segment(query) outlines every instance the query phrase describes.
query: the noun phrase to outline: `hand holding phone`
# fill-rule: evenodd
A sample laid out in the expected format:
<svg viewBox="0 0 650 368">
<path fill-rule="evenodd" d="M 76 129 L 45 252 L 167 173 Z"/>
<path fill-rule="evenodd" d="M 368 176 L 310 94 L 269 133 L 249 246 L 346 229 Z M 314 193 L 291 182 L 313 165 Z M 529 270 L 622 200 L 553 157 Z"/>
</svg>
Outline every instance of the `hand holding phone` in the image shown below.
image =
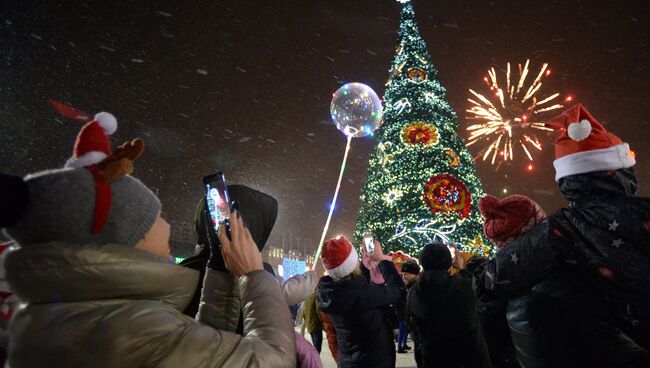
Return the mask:
<svg viewBox="0 0 650 368">
<path fill-rule="evenodd" d="M 374 239 L 373 235 L 369 232 L 365 232 L 363 238 L 365 249 L 367 254 L 370 255 L 374 254 L 375 250 Z"/>
<path fill-rule="evenodd" d="M 263 270 L 262 258 L 256 244 L 247 228 L 245 227 L 243 219 L 238 211 L 234 210 L 231 213 L 229 218 L 232 232 L 230 239 L 225 235 L 225 227 L 222 227 L 218 235 L 220 241 L 222 245 L 221 249 L 226 266 L 233 274 L 241 276 L 257 270 Z"/>
</svg>

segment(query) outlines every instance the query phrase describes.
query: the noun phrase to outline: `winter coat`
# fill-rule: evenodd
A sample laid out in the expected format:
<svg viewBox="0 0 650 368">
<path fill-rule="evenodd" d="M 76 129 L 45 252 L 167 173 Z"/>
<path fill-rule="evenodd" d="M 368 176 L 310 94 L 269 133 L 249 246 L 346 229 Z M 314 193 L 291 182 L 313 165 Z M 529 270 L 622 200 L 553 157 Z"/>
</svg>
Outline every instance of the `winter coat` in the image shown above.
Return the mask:
<svg viewBox="0 0 650 368">
<path fill-rule="evenodd" d="M 404 284 L 393 263 L 389 261 L 381 261 L 378 266 L 385 280 L 383 285 L 373 285 L 365 278 L 361 276 L 335 281 L 329 276 L 321 277 L 317 293 L 318 307 L 329 316 L 336 329 L 338 345 L 339 367 L 343 368 L 354 367 L 371 367 L 375 368 L 388 367 L 393 368 L 395 364 L 395 349 L 393 332 L 387 321 L 384 308 L 397 302 L 404 289 Z"/>
<path fill-rule="evenodd" d="M 304 305 L 304 316 L 306 328 L 310 334 L 318 332 L 323 330 L 323 323 L 320 317 L 316 301 L 316 292 L 314 292 L 305 300 Z"/>
<path fill-rule="evenodd" d="M 471 281 L 461 276 L 452 276 L 446 271 L 426 271 L 420 274 L 420 278 L 409 293 L 407 304 L 408 325 L 415 342 L 421 350 L 422 367 L 470 367 L 474 368 L 483 367 L 491 367 L 487 346 L 481 333 Z"/>
<path fill-rule="evenodd" d="M 338 345 L 336 329 L 327 314 L 319 309 L 319 315 L 323 323 L 323 328 L 326 333 L 326 336 L 329 349 L 337 365 L 339 360 L 338 353 Z"/>
<path fill-rule="evenodd" d="M 517 360 L 508 324 L 506 318 L 506 313 L 509 300 L 505 298 L 496 298 L 488 301 L 476 300 L 477 313 L 484 338 L 487 345 L 489 354 L 493 367 L 498 368 L 517 368 L 521 367 Z M 458 273 L 462 277 L 466 277 L 470 282 L 472 279 L 472 274 L 465 269 Z"/>
<path fill-rule="evenodd" d="M 562 209 L 550 215 L 548 219 L 509 243 L 497 253 L 496 257 L 477 268 L 475 272 L 477 295 L 485 300 L 497 297 L 510 297 L 524 293 L 549 275 L 561 272 L 583 283 L 607 301 L 611 309 L 619 312 L 614 315 L 622 321 L 636 321 L 627 325 L 639 332 L 650 331 L 650 321 L 644 320 L 642 315 L 630 313 L 650 310 L 650 199 L 638 197 L 638 186 L 633 168 L 605 172 L 595 172 L 570 176 L 560 179 L 559 186 L 561 192 L 571 203 L 569 208 Z"/>
<path fill-rule="evenodd" d="M 196 320 L 180 313 L 191 298 L 198 276 L 197 272 L 171 264 L 159 257 L 134 248 L 117 245 L 96 246 L 51 243 L 32 245 L 12 251 L 7 257 L 5 264 L 9 283 L 24 304 L 16 311 L 10 325 L 11 341 L 8 364 L 13 368 L 28 367 L 203 367 L 290 367 L 296 364 L 295 337 L 288 311 L 277 282 L 264 271 L 254 271 L 240 278 L 210 270 L 206 274 L 202 304 Z M 235 289 L 244 307 L 244 336 L 232 333 L 239 315 L 232 298 L 223 291 Z"/>
<path fill-rule="evenodd" d="M 510 301 L 507 316 L 518 358 L 524 368 L 587 367 L 648 367 L 647 352 L 636 344 L 628 337 L 608 322 L 609 314 L 606 301 L 589 291 L 588 286 L 561 274 L 557 274 L 538 284 L 527 295 Z"/>
<path fill-rule="evenodd" d="M 298 362 L 297 367 L 302 368 L 324 368 L 318 352 L 311 343 L 305 339 L 302 335 L 297 332 L 295 332 L 296 343 L 297 359 Z"/>
<path fill-rule="evenodd" d="M 303 274 L 295 275 L 288 279 L 282 284 L 282 289 L 288 306 L 299 304 L 308 298 L 315 291 L 318 281 L 315 271 L 308 271 Z"/>
<path fill-rule="evenodd" d="M 273 197 L 243 185 L 228 185 L 230 199 L 239 201 L 239 210 L 252 237 L 261 252 L 265 245 L 276 221 L 278 209 L 278 203 Z M 197 207 L 194 216 L 195 229 L 197 245 L 197 251 L 195 255 L 182 261 L 180 265 L 200 272 L 199 280 L 196 285 L 192 299 L 183 313 L 191 317 L 195 316 L 198 311 L 201 294 L 201 280 L 203 280 L 206 267 L 210 253 L 210 244 L 218 244 L 218 240 L 214 234 L 209 228 L 211 221 L 208 214 L 204 198 L 202 198 Z"/>
</svg>

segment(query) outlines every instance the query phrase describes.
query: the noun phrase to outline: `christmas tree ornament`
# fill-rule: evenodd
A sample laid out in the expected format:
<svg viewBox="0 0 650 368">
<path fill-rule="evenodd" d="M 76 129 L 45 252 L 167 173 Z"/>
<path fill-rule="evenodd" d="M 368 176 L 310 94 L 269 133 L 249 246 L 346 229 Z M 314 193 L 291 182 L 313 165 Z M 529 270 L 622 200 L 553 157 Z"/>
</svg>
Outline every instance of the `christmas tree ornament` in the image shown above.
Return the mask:
<svg viewBox="0 0 650 368">
<path fill-rule="evenodd" d="M 408 146 L 413 146 L 417 145 L 424 146 L 430 146 L 438 143 L 439 137 L 438 129 L 434 126 L 420 121 L 416 121 L 404 127 L 402 133 L 402 142 Z"/>
<path fill-rule="evenodd" d="M 455 152 L 450 148 L 446 148 L 445 150 L 447 153 L 449 157 L 449 164 L 453 167 L 458 167 L 458 166 L 460 163 L 459 159 Z"/>
<path fill-rule="evenodd" d="M 411 104 L 408 99 L 408 98 L 405 97 L 393 104 L 393 108 L 396 109 L 398 114 L 401 114 L 405 109 L 410 110 L 411 106 Z"/>
<path fill-rule="evenodd" d="M 427 76 L 426 72 L 418 67 L 410 68 L 407 72 L 407 77 L 412 80 L 425 80 Z"/>
<path fill-rule="evenodd" d="M 427 204 L 433 213 L 440 212 L 446 213 L 455 212 L 459 214 L 461 218 L 465 218 L 469 215 L 472 208 L 472 201 L 471 196 L 466 187 L 455 178 L 448 174 L 441 174 L 430 178 L 426 184 L 423 195 L 425 203 Z"/>
</svg>

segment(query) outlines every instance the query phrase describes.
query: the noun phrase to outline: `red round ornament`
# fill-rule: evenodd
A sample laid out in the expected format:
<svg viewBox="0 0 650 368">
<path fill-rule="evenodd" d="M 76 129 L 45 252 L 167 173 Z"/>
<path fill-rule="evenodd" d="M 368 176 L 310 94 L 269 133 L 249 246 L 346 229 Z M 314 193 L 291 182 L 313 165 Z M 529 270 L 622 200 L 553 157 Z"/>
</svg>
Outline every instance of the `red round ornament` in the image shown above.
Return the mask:
<svg viewBox="0 0 650 368">
<path fill-rule="evenodd" d="M 449 174 L 442 174 L 431 177 L 425 185 L 423 195 L 425 203 L 427 204 L 433 213 L 447 213 L 454 212 L 459 214 L 461 218 L 467 218 L 471 212 L 472 206 L 472 199 L 470 194 L 465 185 Z"/>
</svg>

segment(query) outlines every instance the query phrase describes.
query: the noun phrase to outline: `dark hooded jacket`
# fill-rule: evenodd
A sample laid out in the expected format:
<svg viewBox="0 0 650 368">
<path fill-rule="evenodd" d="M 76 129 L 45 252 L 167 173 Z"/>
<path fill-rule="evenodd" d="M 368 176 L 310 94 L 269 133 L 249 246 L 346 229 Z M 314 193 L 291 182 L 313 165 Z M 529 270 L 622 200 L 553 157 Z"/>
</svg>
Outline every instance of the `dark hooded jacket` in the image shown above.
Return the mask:
<svg viewBox="0 0 650 368">
<path fill-rule="evenodd" d="M 550 276 L 558 275 L 584 292 L 593 293 L 593 297 L 604 302 L 610 320 L 628 332 L 639 344 L 647 346 L 648 327 L 647 312 L 650 308 L 650 199 L 638 197 L 638 186 L 633 168 L 604 172 L 596 172 L 568 176 L 559 180 L 560 191 L 571 202 L 569 207 L 555 212 L 545 221 L 513 241 L 499 251 L 494 259 L 478 267 L 475 273 L 475 287 L 477 295 L 485 301 L 500 297 L 511 297 L 525 292 Z"/>
<path fill-rule="evenodd" d="M 389 261 L 381 261 L 378 266 L 385 280 L 384 285 L 373 285 L 365 277 L 361 276 L 335 281 L 329 276 L 322 277 L 317 290 L 317 299 L 318 307 L 329 316 L 336 330 L 338 346 L 339 367 L 343 368 L 358 367 L 367 367 L 378 368 L 395 366 L 395 349 L 393 332 L 386 315 L 386 307 L 397 302 L 404 289 L 404 284 L 393 263 Z"/>
<path fill-rule="evenodd" d="M 482 336 L 476 309 L 476 302 L 472 289 L 471 279 L 459 276 L 452 276 L 446 271 L 435 271 L 431 270 L 421 273 L 419 279 L 409 292 L 408 296 L 407 307 L 408 324 L 416 345 L 421 351 L 422 367 L 491 367 L 487 346 Z"/>
<path fill-rule="evenodd" d="M 243 185 L 228 185 L 230 199 L 239 203 L 239 210 L 252 237 L 261 252 L 267 241 L 277 218 L 278 206 L 276 199 L 268 195 Z M 198 311 L 200 302 L 202 284 L 208 259 L 210 255 L 210 244 L 219 244 L 219 241 L 210 225 L 205 198 L 202 198 L 196 208 L 194 218 L 197 241 L 197 254 L 184 260 L 180 265 L 200 271 L 201 275 L 192 299 L 183 313 L 193 318 Z"/>
</svg>

